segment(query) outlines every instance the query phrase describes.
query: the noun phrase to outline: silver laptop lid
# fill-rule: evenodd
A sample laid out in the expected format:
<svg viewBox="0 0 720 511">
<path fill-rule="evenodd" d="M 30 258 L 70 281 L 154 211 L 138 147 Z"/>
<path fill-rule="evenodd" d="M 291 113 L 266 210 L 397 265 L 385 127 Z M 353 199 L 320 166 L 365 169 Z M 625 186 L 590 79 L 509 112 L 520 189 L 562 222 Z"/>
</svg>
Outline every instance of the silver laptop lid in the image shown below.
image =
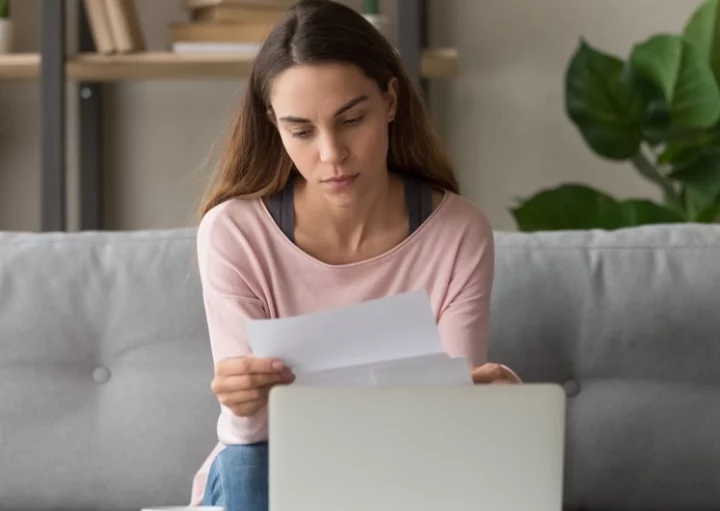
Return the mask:
<svg viewBox="0 0 720 511">
<path fill-rule="evenodd" d="M 342 388 L 287 386 L 272 390 L 269 406 L 269 473 L 270 511 L 527 511 L 560 511 L 562 506 L 565 416 L 565 394 L 560 386 L 529 384 L 432 388 Z"/>
</svg>

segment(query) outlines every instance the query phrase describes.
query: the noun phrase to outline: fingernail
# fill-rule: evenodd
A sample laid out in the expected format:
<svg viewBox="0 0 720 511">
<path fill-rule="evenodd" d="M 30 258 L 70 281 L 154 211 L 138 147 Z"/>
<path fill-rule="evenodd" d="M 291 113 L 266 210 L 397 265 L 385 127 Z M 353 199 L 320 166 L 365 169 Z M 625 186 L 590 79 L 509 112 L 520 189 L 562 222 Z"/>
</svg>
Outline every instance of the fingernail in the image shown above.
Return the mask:
<svg viewBox="0 0 720 511">
<path fill-rule="evenodd" d="M 279 371 L 280 370 L 281 370 L 284 368 L 284 364 L 280 361 L 276 361 L 272 363 L 272 368 Z"/>
</svg>

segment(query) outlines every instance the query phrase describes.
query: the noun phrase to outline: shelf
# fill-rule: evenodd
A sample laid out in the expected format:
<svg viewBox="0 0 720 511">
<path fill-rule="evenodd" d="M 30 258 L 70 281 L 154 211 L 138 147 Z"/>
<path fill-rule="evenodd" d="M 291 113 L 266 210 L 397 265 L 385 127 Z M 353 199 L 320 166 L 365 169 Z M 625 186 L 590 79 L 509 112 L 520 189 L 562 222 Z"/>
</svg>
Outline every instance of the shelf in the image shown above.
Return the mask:
<svg viewBox="0 0 720 511">
<path fill-rule="evenodd" d="M 421 63 L 421 74 L 426 78 L 448 79 L 458 76 L 459 72 L 459 59 L 457 50 L 453 48 L 442 48 L 438 49 L 428 49 L 423 51 Z"/>
<path fill-rule="evenodd" d="M 252 66 L 253 60 L 252 56 L 241 54 L 183 54 L 168 52 L 144 52 L 135 54 L 115 55 L 105 55 L 94 53 L 83 53 L 67 58 L 67 74 L 69 79 L 104 82 L 111 82 L 128 80 L 183 79 L 223 79 L 240 78 L 248 75 Z M 457 50 L 453 49 L 424 50 L 421 63 L 422 75 L 428 78 L 450 78 L 456 76 L 459 70 Z M 0 55 L 0 80 L 9 79 L 33 79 L 39 76 L 40 54 L 27 53 Z"/>
<path fill-rule="evenodd" d="M 239 54 L 180 54 L 168 52 L 144 52 L 142 53 L 120 55 L 80 54 L 68 61 L 68 78 L 90 81 L 109 82 L 126 80 L 201 79 L 208 78 L 219 79 L 243 77 L 249 74 L 253 60 L 251 56 Z"/>
<path fill-rule="evenodd" d="M 0 55 L 0 79 L 26 79 L 37 78 L 39 74 L 40 55 L 32 53 L 19 53 L 17 54 L 8 54 Z"/>
</svg>

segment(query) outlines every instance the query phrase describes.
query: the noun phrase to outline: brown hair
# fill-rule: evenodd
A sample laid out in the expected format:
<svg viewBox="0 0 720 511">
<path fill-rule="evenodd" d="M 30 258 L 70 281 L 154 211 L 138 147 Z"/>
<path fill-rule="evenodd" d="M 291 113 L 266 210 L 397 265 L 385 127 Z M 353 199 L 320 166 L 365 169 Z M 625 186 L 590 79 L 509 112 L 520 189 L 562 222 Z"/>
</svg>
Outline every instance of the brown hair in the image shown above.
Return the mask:
<svg viewBox="0 0 720 511">
<path fill-rule="evenodd" d="M 285 150 L 275 126 L 268 115 L 270 86 L 274 77 L 292 65 L 330 62 L 344 62 L 356 65 L 385 92 L 392 77 L 398 80 L 398 102 L 396 115 L 389 132 L 388 167 L 400 172 L 419 175 L 438 188 L 458 193 L 457 179 L 447 155 L 427 116 L 420 96 L 410 81 L 393 46 L 362 16 L 351 8 L 329 0 L 301 0 L 289 10 L 289 16 L 272 30 L 256 57 L 242 103 L 230 126 L 227 140 L 221 150 L 211 183 L 201 206 L 201 216 L 217 205 L 231 198 L 264 198 L 279 192 L 285 185 L 293 169 L 293 164 Z"/>
</svg>

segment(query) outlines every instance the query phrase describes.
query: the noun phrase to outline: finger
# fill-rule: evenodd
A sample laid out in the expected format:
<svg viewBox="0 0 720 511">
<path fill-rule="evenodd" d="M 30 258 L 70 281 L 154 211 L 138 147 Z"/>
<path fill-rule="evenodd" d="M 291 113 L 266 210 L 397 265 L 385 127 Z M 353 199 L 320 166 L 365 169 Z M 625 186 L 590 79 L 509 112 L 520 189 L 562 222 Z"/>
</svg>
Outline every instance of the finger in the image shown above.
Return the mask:
<svg viewBox="0 0 720 511">
<path fill-rule="evenodd" d="M 216 366 L 215 371 L 217 375 L 222 376 L 244 375 L 250 373 L 274 373 L 285 369 L 283 362 L 275 359 L 257 358 L 250 356 L 238 357 L 230 358 L 220 361 Z"/>
<path fill-rule="evenodd" d="M 254 373 L 275 373 L 280 372 L 286 369 L 285 364 L 281 360 L 270 358 L 263 358 L 247 357 L 249 372 Z"/>
<path fill-rule="evenodd" d="M 503 373 L 502 368 L 497 364 L 488 363 L 481 366 L 474 368 L 472 372 L 473 377 L 479 380 L 484 381 L 491 381 L 498 378 L 502 377 Z"/>
<path fill-rule="evenodd" d="M 472 370 L 472 375 L 473 381 L 477 384 L 488 384 L 499 380 L 508 379 L 504 368 L 499 364 L 487 363 Z"/>
<path fill-rule="evenodd" d="M 249 401 L 237 406 L 229 407 L 230 409 L 236 416 L 243 417 L 255 414 L 258 411 L 266 405 L 266 401 L 260 400 L 253 401 Z"/>
<path fill-rule="evenodd" d="M 220 395 L 219 398 L 220 403 L 227 407 L 231 408 L 246 404 L 255 401 L 266 401 L 269 391 L 272 386 L 265 386 L 257 388 L 226 393 Z"/>
<path fill-rule="evenodd" d="M 214 393 L 231 392 L 252 389 L 272 384 L 286 381 L 290 379 L 289 375 L 284 372 L 279 373 L 269 373 L 271 374 L 259 373 L 248 374 L 237 376 L 231 376 L 215 379 L 212 388 Z"/>
<path fill-rule="evenodd" d="M 236 406 L 250 401 L 263 400 L 267 400 L 270 390 L 274 387 L 281 384 L 288 384 L 293 382 L 291 380 L 286 382 L 277 382 L 259 387 L 248 389 L 218 393 L 218 399 L 223 405 L 230 406 Z"/>
</svg>

